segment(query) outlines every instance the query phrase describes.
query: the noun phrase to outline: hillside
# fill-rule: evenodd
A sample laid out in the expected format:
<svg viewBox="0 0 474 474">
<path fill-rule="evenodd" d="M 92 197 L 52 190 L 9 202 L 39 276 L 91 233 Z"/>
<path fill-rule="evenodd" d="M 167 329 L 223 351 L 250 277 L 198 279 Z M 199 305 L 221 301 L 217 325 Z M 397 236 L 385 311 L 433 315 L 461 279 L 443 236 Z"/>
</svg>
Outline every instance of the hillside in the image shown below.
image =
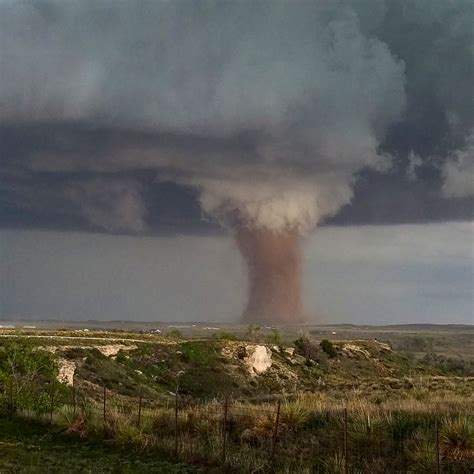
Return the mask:
<svg viewBox="0 0 474 474">
<path fill-rule="evenodd" d="M 252 336 L 253 340 L 236 340 L 235 336 L 225 334 L 212 338 L 187 340 L 176 334 L 162 336 L 127 333 L 95 333 L 61 332 L 51 333 L 36 331 L 27 337 L 5 338 L 5 348 L 10 345 L 19 351 L 28 346 L 34 353 L 43 352 L 51 355 L 63 381 L 72 386 L 73 380 L 77 389 L 83 389 L 92 396 L 101 393 L 103 387 L 122 396 L 138 396 L 139 392 L 151 400 L 169 397 L 169 393 L 174 392 L 178 381 L 180 393 L 201 399 L 229 396 L 248 398 L 317 391 L 338 396 L 349 390 L 365 391 L 370 399 L 379 400 L 417 391 L 434 389 L 463 393 L 474 391 L 474 365 L 472 360 L 457 360 L 430 353 L 420 357 L 393 349 L 390 343 L 375 340 L 337 341 L 328 342 L 330 350 L 322 347 L 321 341 L 309 336 L 300 337 L 291 344 L 284 343 L 277 335 L 264 338 Z"/>
<path fill-rule="evenodd" d="M 430 342 L 420 336 L 408 343 L 415 348 L 425 347 L 428 353 L 395 350 L 391 341 L 369 340 L 327 340 L 312 334 L 302 334 L 291 343 L 277 331 L 265 335 L 250 327 L 244 340 L 223 331 L 213 337 L 188 339 L 174 330 L 167 334 L 156 334 L 79 331 L 42 332 L 38 331 L 4 332 L 0 341 L 0 414 L 15 415 L 20 426 L 27 419 L 42 423 L 51 434 L 63 433 L 75 441 L 94 442 L 98 453 L 109 445 L 135 448 L 142 453 L 159 455 L 155 472 L 161 472 L 161 464 L 183 461 L 209 472 L 311 472 L 342 472 L 346 463 L 359 472 L 384 473 L 388 462 L 399 472 L 434 472 L 437 463 L 447 472 L 467 472 L 474 461 L 474 427 L 470 413 L 474 413 L 474 379 L 472 358 L 449 357 L 433 350 L 439 347 L 446 352 L 446 340 Z M 9 451 L 9 466 L 15 466 L 13 458 L 28 459 L 28 450 L 20 439 Z M 11 445 L 11 433 L 0 433 L 0 443 Z M 120 463 L 120 456 L 115 452 L 110 455 L 113 462 Z M 140 462 L 131 454 L 124 462 Z M 52 462 L 39 453 L 40 463 Z M 418 471 L 410 471 L 409 466 L 417 466 Z"/>
</svg>

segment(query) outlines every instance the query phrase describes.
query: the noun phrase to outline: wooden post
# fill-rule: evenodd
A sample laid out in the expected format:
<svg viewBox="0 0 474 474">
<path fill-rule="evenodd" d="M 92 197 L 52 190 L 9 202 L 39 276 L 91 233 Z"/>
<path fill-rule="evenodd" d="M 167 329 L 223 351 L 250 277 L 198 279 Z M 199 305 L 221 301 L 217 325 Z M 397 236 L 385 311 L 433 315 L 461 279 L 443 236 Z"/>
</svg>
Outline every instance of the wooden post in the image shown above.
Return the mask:
<svg viewBox="0 0 474 474">
<path fill-rule="evenodd" d="M 275 422 L 274 431 L 272 441 L 271 458 L 271 462 L 272 468 L 274 468 L 276 449 L 277 440 L 278 436 L 279 420 L 280 417 L 281 403 L 279 399 L 277 403 L 277 408 Z"/>
<path fill-rule="evenodd" d="M 229 396 L 227 395 L 225 399 L 224 405 L 223 420 L 222 434 L 223 438 L 222 451 L 222 463 L 225 464 L 226 458 L 226 446 L 227 430 L 228 408 L 228 404 Z"/>
<path fill-rule="evenodd" d="M 175 414 L 174 418 L 175 424 L 175 438 L 174 443 L 175 441 L 174 451 L 174 455 L 177 456 L 178 452 L 178 391 L 176 388 L 175 397 Z"/>
<path fill-rule="evenodd" d="M 52 424 L 53 420 L 54 401 L 54 387 L 55 389 L 54 383 L 54 379 L 52 379 L 51 382 L 50 404 L 50 424 Z"/>
<path fill-rule="evenodd" d="M 75 416 L 77 407 L 76 395 L 75 378 L 73 373 L 72 384 L 72 393 L 73 409 L 73 413 Z"/>
<path fill-rule="evenodd" d="M 103 420 L 104 430 L 106 427 L 106 400 L 107 390 L 105 385 L 104 384 L 103 393 Z"/>
<path fill-rule="evenodd" d="M 9 409 L 10 415 L 13 415 L 14 410 L 13 393 L 13 377 L 12 375 L 9 379 Z"/>
<path fill-rule="evenodd" d="M 348 423 L 347 408 L 344 408 L 344 468 L 345 474 L 348 474 Z"/>
<path fill-rule="evenodd" d="M 140 388 L 139 397 L 138 414 L 137 422 L 137 426 L 140 427 L 141 421 L 142 402 L 142 388 Z"/>
<path fill-rule="evenodd" d="M 439 436 L 439 430 L 438 419 L 436 419 L 435 422 L 436 442 L 436 456 L 437 470 L 437 474 L 440 474 L 441 470 L 440 459 L 440 455 Z"/>
</svg>

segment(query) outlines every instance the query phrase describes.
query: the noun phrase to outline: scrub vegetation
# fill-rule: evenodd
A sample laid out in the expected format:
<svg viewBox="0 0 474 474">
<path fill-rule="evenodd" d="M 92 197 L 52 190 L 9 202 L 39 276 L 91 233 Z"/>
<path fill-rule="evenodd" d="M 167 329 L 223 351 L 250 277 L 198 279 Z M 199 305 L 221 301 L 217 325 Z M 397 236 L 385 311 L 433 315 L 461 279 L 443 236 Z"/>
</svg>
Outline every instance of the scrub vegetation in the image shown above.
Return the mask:
<svg viewBox="0 0 474 474">
<path fill-rule="evenodd" d="M 0 472 L 12 472 L 26 465 L 24 472 L 61 472 L 58 466 L 72 463 L 69 472 L 189 472 L 201 468 L 208 472 L 346 472 L 385 472 L 389 463 L 396 472 L 436 472 L 437 464 L 446 472 L 470 472 L 474 464 L 474 394 L 473 359 L 465 355 L 461 341 L 471 342 L 461 333 L 456 347 L 448 343 L 439 351 L 439 335 L 409 337 L 404 348 L 396 349 L 400 343 L 389 339 L 339 340 L 308 332 L 299 334 L 290 344 L 284 331 L 273 329 L 267 333 L 251 326 L 244 335 L 222 331 L 209 338 L 192 338 L 181 335 L 158 335 L 104 333 L 104 341 L 74 337 L 72 331 L 66 345 L 57 331 L 50 338 L 16 337 L 2 339 L 0 347 L 0 442 L 6 455 L 0 461 Z M 255 346 L 261 347 L 272 364 L 260 372 L 251 364 Z M 61 377 L 65 365 L 74 367 L 74 387 Z M 35 429 L 32 443 L 28 444 L 29 430 Z"/>
</svg>

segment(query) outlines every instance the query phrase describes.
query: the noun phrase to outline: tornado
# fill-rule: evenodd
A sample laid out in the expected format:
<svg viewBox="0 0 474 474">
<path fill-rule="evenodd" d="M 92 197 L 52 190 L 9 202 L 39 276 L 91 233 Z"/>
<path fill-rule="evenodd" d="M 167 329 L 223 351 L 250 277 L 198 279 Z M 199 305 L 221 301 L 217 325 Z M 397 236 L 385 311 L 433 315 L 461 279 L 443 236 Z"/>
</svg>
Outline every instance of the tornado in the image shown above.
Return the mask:
<svg viewBox="0 0 474 474">
<path fill-rule="evenodd" d="M 472 23 L 469 8 L 447 6 L 440 0 L 430 16 L 451 19 L 433 48 L 408 49 L 375 34 L 383 24 L 402 32 L 416 24 L 422 39 L 433 32 L 418 8 L 399 10 L 379 8 L 374 16 L 371 2 L 338 1 L 288 2 L 257 1 L 249 7 L 249 2 L 201 2 L 198 9 L 193 2 L 80 1 L 44 0 L 20 2 L 0 0 L 3 39 L 0 43 L 2 70 L 0 127 L 6 138 L 0 145 L 0 193 L 20 216 L 48 216 L 48 226 L 57 219 L 56 202 L 67 225 L 85 226 L 86 230 L 132 234 L 161 232 L 175 224 L 194 230 L 194 206 L 187 200 L 197 198 L 203 219 L 232 232 L 247 266 L 248 300 L 242 302 L 244 322 L 297 323 L 307 319 L 302 300 L 302 239 L 353 201 L 353 188 L 362 170 L 372 170 L 375 177 L 406 161 L 408 177 L 420 167 L 403 150 L 419 150 L 416 142 L 398 151 L 395 140 L 385 140 L 388 131 L 417 119 L 406 113 L 425 109 L 425 96 L 437 98 L 448 128 L 438 135 L 449 138 L 448 143 L 466 143 L 474 122 L 463 98 L 473 89 L 470 78 L 459 81 L 461 65 L 449 63 L 448 51 L 457 51 L 470 60 Z M 467 174 L 470 146 L 465 151 L 452 149 L 448 157 L 453 162 L 443 174 L 448 181 L 443 193 L 457 197 L 461 189 L 450 183 Z M 433 80 L 428 94 L 406 94 L 432 72 L 425 65 L 448 63 L 440 83 Z M 409 61 L 400 54 L 410 50 Z M 103 25 L 104 14 L 108 19 L 106 30 Z M 410 102 L 422 96 L 422 103 Z M 470 70 L 472 60 L 462 70 Z M 405 171 L 399 176 L 405 184 Z"/>
<path fill-rule="evenodd" d="M 275 229 L 255 228 L 240 224 L 235 229 L 235 237 L 240 251 L 246 263 L 248 271 L 248 301 L 241 318 L 243 323 L 249 323 L 272 324 L 277 323 L 284 324 L 301 323 L 307 320 L 303 305 L 302 294 L 301 252 L 298 232 L 294 229 Z"/>
</svg>

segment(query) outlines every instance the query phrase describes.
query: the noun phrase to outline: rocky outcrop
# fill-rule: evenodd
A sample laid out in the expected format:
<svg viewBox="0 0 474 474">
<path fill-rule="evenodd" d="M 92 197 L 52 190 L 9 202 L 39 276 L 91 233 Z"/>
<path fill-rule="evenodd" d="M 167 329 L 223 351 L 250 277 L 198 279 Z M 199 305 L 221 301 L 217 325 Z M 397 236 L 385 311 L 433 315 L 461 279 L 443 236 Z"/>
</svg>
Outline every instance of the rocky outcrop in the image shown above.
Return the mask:
<svg viewBox="0 0 474 474">
<path fill-rule="evenodd" d="M 342 346 L 342 350 L 344 354 L 351 358 L 358 358 L 362 357 L 368 359 L 370 359 L 371 355 L 369 351 L 365 349 L 364 348 L 354 344 L 345 344 Z"/>
<path fill-rule="evenodd" d="M 119 351 L 130 351 L 138 348 L 136 345 L 114 344 L 110 344 L 108 345 L 68 345 L 56 346 L 52 345 L 48 346 L 39 346 L 36 350 L 41 350 L 53 353 L 67 351 L 67 350 L 80 348 L 81 349 L 96 349 L 105 356 L 115 358 Z"/>
<path fill-rule="evenodd" d="M 65 384 L 69 386 L 73 386 L 74 382 L 74 375 L 76 368 L 76 364 L 72 361 L 62 358 L 57 358 L 58 368 L 58 373 L 57 380 L 61 383 Z"/>
<path fill-rule="evenodd" d="M 266 346 L 262 345 L 247 345 L 245 348 L 247 356 L 243 358 L 245 363 L 246 364 L 250 374 L 253 376 L 261 374 L 267 371 L 272 365 L 271 352 Z"/>
<path fill-rule="evenodd" d="M 237 362 L 239 359 L 241 364 L 243 362 L 248 371 L 251 376 L 259 375 L 265 373 L 272 365 L 272 351 L 264 345 L 254 344 L 247 344 L 245 345 L 237 343 L 237 344 L 228 345 L 221 350 L 222 355 L 229 359 L 233 359 Z"/>
</svg>

